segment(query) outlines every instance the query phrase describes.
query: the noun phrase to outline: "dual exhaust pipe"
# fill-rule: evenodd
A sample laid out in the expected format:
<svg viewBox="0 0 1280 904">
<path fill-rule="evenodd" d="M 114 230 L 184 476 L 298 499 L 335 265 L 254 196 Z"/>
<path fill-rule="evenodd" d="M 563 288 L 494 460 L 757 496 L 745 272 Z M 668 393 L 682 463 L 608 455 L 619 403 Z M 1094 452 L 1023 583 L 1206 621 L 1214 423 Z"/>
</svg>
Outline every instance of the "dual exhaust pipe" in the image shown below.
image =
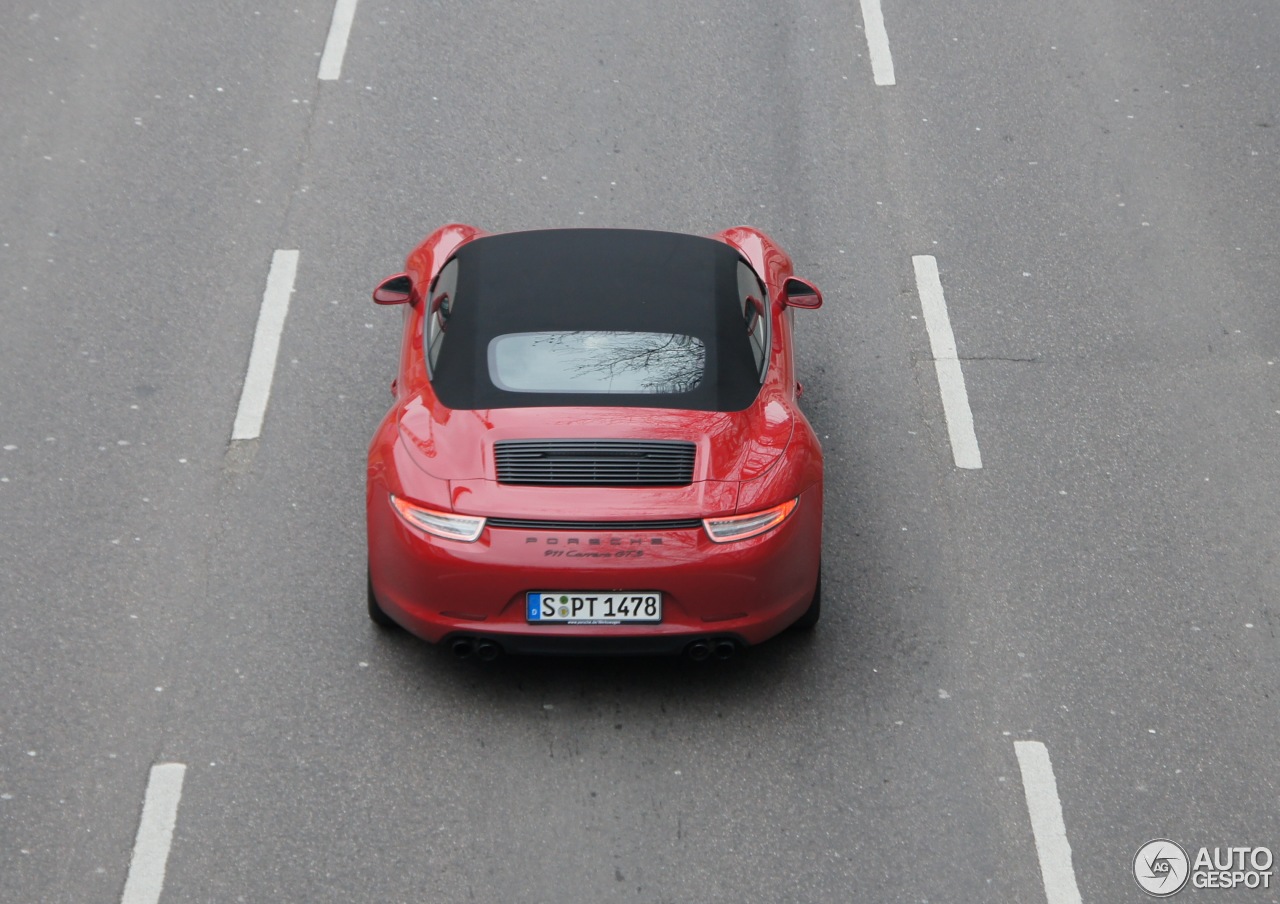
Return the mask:
<svg viewBox="0 0 1280 904">
<path fill-rule="evenodd" d="M 689 660 L 697 662 L 705 661 L 714 656 L 718 660 L 725 661 L 734 657 L 738 650 L 739 644 L 732 639 L 723 637 L 719 638 L 697 639 L 686 646 L 684 653 Z"/>
<path fill-rule="evenodd" d="M 490 640 L 460 637 L 453 640 L 451 644 L 451 651 L 457 659 L 466 659 L 474 655 L 481 661 L 490 662 L 502 655 L 503 650 L 498 644 Z"/>
</svg>

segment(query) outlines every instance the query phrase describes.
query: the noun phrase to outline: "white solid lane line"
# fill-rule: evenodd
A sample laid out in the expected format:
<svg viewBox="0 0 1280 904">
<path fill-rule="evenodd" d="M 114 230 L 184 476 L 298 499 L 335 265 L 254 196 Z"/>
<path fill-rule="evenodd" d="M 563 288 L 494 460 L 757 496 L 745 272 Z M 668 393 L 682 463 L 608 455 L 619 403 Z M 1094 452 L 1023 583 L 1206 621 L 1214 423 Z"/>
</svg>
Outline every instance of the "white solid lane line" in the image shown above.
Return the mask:
<svg viewBox="0 0 1280 904">
<path fill-rule="evenodd" d="M 1014 745 L 1020 769 L 1046 896 L 1047 904 L 1082 904 L 1073 869 L 1071 849 L 1068 841 L 1055 779 L 1047 749 L 1043 743 L 1032 741 L 1016 741 Z"/>
<path fill-rule="evenodd" d="M 128 874 L 120 904 L 157 904 L 163 889 L 167 860 L 171 844 L 185 774 L 186 766 L 180 763 L 163 763 L 152 766 Z"/>
<path fill-rule="evenodd" d="M 260 312 L 249 361 L 248 369 L 232 433 L 232 440 L 254 439 L 260 435 L 273 380 L 280 339 L 294 286 L 299 256 L 298 250 L 278 250 L 274 253 Z"/>
<path fill-rule="evenodd" d="M 875 86 L 894 86 L 896 82 L 886 29 L 881 8 L 880 0 L 860 0 L 865 32 L 867 39 Z"/>
<path fill-rule="evenodd" d="M 335 80 L 339 79 L 358 0 L 336 0 L 327 40 L 321 58 L 318 76 L 319 80 Z"/>
<path fill-rule="evenodd" d="M 971 410 L 939 275 L 936 258 L 928 255 L 915 255 L 912 259 L 927 330 L 929 337 L 943 404 L 944 412 L 956 467 L 966 469 L 981 469 L 982 463 Z"/>
</svg>

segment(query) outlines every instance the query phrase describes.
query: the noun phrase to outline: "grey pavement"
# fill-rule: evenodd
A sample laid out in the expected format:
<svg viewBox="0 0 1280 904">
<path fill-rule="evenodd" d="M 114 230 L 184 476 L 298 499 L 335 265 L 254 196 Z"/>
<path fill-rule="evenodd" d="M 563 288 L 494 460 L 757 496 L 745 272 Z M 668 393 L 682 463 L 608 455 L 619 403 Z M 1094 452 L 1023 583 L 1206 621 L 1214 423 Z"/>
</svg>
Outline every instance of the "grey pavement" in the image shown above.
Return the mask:
<svg viewBox="0 0 1280 904">
<path fill-rule="evenodd" d="M 12 0 L 0 14 L 0 823 L 0 902 L 120 902 L 151 764 L 188 765 L 161 901 L 990 902 L 1047 900 L 1013 742 L 1039 740 L 1050 753 L 1082 901 L 1142 901 L 1131 858 L 1152 837 L 1198 846 L 1280 845 L 1275 739 L 1280 732 L 1280 319 L 1275 274 L 1280 268 L 1280 7 L 1270 1 L 883 4 L 898 84 L 875 87 L 857 1 L 401 4 L 359 0 L 340 80 L 316 80 L 333 6 Z M 822 311 L 797 313 L 806 407 L 827 452 L 824 621 L 712 668 L 661 660 L 505 660 L 483 668 L 408 637 L 379 633 L 364 615 L 364 448 L 388 401 L 401 318 L 367 296 L 427 231 L 454 219 L 496 231 L 547 226 L 623 226 L 707 233 L 745 222 L 774 234 L 827 297 Z M 937 257 L 985 467 L 955 468 L 911 263 L 918 253 Z M 297 248 L 300 264 L 261 438 L 232 445 L 230 435 L 271 254 Z M 1186 889 L 1178 899 L 1275 902 L 1280 892 Z"/>
</svg>

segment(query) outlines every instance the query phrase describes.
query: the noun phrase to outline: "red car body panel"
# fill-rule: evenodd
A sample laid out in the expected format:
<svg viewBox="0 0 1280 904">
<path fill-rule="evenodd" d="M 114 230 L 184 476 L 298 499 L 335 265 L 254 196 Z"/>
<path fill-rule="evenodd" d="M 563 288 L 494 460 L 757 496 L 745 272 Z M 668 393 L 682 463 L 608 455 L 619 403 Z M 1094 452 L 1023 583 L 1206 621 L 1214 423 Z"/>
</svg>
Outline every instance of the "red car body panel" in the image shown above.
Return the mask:
<svg viewBox="0 0 1280 904">
<path fill-rule="evenodd" d="M 818 581 L 822 522 L 822 453 L 817 437 L 796 404 L 791 308 L 786 307 L 783 285 L 793 275 L 791 259 L 761 231 L 739 226 L 712 237 L 736 248 L 766 285 L 772 338 L 768 368 L 756 402 L 742 411 L 695 411 L 663 408 L 591 407 L 540 407 L 463 410 L 443 406 L 432 389 L 422 348 L 426 293 L 439 270 L 462 245 L 486 234 L 473 227 L 452 223 L 435 231 L 408 256 L 404 273 L 410 283 L 394 402 L 368 447 L 367 514 L 370 591 L 387 617 L 431 643 L 458 637 L 493 640 L 510 651 L 589 652 L 620 641 L 628 650 L 677 652 L 698 638 L 753 645 L 779 633 L 808 610 Z M 679 439 L 697 444 L 693 481 L 684 487 L 510 486 L 498 482 L 493 445 L 504 439 Z M 798 498 L 800 503 L 784 522 L 763 534 L 734 542 L 714 542 L 701 524 L 674 529 L 555 529 L 486 526 L 474 543 L 439 538 L 409 524 L 391 504 L 392 495 L 440 511 L 502 519 L 599 521 L 700 519 L 759 511 Z M 524 594 L 533 591 L 659 591 L 664 595 L 662 623 L 609 625 L 527 624 Z"/>
</svg>

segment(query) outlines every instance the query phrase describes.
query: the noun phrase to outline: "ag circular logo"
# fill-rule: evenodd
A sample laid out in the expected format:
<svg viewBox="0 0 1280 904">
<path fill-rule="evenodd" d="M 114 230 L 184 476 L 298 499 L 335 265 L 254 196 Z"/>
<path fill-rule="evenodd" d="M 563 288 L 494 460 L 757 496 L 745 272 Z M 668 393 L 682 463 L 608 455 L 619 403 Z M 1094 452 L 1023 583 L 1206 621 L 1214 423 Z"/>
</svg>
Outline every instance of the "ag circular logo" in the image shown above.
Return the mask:
<svg viewBox="0 0 1280 904">
<path fill-rule="evenodd" d="M 1145 892 L 1155 897 L 1168 897 L 1180 891 L 1187 883 L 1189 876 L 1189 859 L 1185 850 L 1175 842 L 1165 839 L 1157 839 L 1144 844 L 1136 853 L 1133 863 L 1134 876 L 1140 888 Z"/>
</svg>

